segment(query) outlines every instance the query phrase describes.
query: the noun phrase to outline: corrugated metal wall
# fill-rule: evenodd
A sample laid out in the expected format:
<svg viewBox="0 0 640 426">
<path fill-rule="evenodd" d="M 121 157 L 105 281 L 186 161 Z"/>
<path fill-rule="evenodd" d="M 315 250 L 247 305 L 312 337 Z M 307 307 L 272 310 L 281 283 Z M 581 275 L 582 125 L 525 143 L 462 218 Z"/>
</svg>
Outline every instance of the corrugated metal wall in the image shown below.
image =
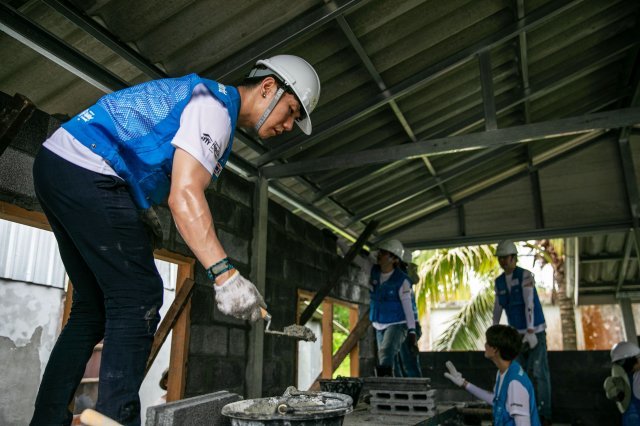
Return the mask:
<svg viewBox="0 0 640 426">
<path fill-rule="evenodd" d="M 52 232 L 31 227 L 7 221 L 0 220 L 0 277 L 13 280 L 39 284 L 60 288 L 64 288 L 65 280 L 65 270 L 59 254 L 57 243 Z"/>
</svg>

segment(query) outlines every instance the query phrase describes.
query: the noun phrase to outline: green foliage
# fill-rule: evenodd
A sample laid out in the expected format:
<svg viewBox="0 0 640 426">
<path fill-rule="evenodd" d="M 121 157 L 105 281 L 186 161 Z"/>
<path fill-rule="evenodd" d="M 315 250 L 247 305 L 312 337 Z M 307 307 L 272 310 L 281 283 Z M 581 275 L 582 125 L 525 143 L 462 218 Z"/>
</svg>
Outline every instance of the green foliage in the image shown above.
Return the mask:
<svg viewBox="0 0 640 426">
<path fill-rule="evenodd" d="M 422 251 L 414 260 L 418 265 L 418 271 L 420 278 L 417 288 L 416 295 L 420 316 L 424 313 L 428 301 L 434 303 L 455 300 L 467 300 L 471 297 L 470 286 L 470 279 L 475 278 L 496 275 L 499 269 L 494 247 L 489 245 L 474 246 Z"/>
<path fill-rule="evenodd" d="M 334 303 L 333 318 L 334 324 L 332 340 L 332 353 L 335 354 L 336 352 L 342 345 L 348 336 L 348 332 L 344 331 L 349 329 L 349 309 Z M 339 376 L 346 377 L 350 377 L 350 354 L 345 359 L 335 371 L 334 370 L 333 378 L 337 378 Z M 343 326 L 339 328 L 337 325 Z"/>
<path fill-rule="evenodd" d="M 435 350 L 473 350 L 477 348 L 479 343 L 484 343 L 484 334 L 486 330 L 492 323 L 492 314 L 495 297 L 495 293 L 492 286 L 486 286 L 449 321 L 446 330 L 435 343 Z"/>
</svg>

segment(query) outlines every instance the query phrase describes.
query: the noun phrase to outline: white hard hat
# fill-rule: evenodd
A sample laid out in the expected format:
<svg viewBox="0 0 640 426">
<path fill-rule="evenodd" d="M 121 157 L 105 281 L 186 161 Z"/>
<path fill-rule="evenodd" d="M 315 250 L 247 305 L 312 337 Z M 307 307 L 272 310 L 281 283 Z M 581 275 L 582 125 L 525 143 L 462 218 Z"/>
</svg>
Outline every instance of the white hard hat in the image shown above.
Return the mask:
<svg viewBox="0 0 640 426">
<path fill-rule="evenodd" d="M 515 245 L 512 241 L 508 240 L 504 240 L 504 241 L 499 242 L 496 249 L 496 256 L 504 256 L 513 255 L 517 254 L 517 249 Z"/>
<path fill-rule="evenodd" d="M 396 255 L 401 261 L 403 258 L 404 251 L 402 243 L 399 240 L 393 239 L 392 240 L 388 240 L 381 243 L 378 247 L 379 250 L 384 250 Z"/>
<path fill-rule="evenodd" d="M 258 60 L 254 69 L 250 72 L 249 77 L 261 77 L 275 74 L 286 87 L 284 89 L 293 91 L 304 111 L 300 120 L 295 122 L 305 134 L 310 135 L 312 130 L 310 115 L 315 108 L 318 102 L 320 94 L 320 80 L 314 68 L 306 61 L 298 56 L 290 55 L 277 55 L 268 59 Z M 267 117 L 272 110 L 265 111 Z M 267 68 L 262 70 L 260 66 Z M 262 117 L 266 120 L 266 116 Z"/>
<path fill-rule="evenodd" d="M 636 345 L 630 342 L 623 341 L 616 344 L 612 347 L 610 354 L 612 362 L 615 362 L 640 355 L 640 348 Z"/>
<path fill-rule="evenodd" d="M 402 260 L 404 263 L 408 264 L 412 263 L 413 254 L 412 254 L 411 250 L 405 250 L 403 255 Z"/>
</svg>

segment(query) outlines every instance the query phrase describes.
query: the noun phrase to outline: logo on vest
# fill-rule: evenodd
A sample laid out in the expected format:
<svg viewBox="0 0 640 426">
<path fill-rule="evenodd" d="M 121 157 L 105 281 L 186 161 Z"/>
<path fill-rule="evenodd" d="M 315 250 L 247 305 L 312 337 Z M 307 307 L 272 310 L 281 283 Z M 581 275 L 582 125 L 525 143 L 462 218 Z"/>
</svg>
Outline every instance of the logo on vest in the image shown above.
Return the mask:
<svg viewBox="0 0 640 426">
<path fill-rule="evenodd" d="M 225 94 L 223 95 L 227 95 L 226 86 L 220 83 L 218 83 L 218 90 L 219 92 Z"/>
<path fill-rule="evenodd" d="M 95 113 L 89 109 L 85 110 L 78 115 L 81 120 L 86 123 L 87 122 L 91 121 L 95 116 Z"/>
</svg>

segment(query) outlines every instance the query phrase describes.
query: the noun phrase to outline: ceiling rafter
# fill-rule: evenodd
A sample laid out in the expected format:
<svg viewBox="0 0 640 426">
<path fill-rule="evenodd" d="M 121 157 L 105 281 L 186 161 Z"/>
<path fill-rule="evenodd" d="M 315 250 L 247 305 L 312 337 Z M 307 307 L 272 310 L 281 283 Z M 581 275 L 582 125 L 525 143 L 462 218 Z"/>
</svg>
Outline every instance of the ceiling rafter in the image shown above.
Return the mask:
<svg viewBox="0 0 640 426">
<path fill-rule="evenodd" d="M 546 23 L 579 4 L 583 0 L 556 0 L 542 7 L 510 26 L 447 58 L 419 73 L 388 89 L 387 93 L 380 93 L 372 103 L 361 105 L 324 123 L 318 125 L 313 135 L 307 138 L 295 138 L 259 157 L 256 162 L 257 166 L 261 167 L 278 158 L 283 158 L 306 149 L 318 143 L 321 139 L 336 133 L 344 127 L 355 122 L 361 118 L 408 93 L 463 65 L 474 58 L 480 52 L 497 46 L 517 36 L 523 31 L 534 29 Z"/>
</svg>

